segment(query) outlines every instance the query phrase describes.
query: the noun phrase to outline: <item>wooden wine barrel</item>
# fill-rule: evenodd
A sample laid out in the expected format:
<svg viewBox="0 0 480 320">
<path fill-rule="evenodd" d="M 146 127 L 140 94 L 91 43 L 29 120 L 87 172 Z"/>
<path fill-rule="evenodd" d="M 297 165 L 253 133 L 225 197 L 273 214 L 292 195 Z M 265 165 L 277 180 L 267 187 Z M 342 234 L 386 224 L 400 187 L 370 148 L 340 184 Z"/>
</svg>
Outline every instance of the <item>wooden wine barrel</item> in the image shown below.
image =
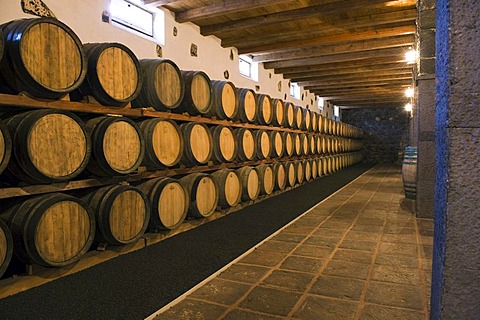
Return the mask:
<svg viewBox="0 0 480 320">
<path fill-rule="evenodd" d="M 231 162 L 235 160 L 237 156 L 237 145 L 234 131 L 230 127 L 220 125 L 209 128 L 210 129 L 214 143 L 213 144 L 213 159 L 216 163 Z"/>
<path fill-rule="evenodd" d="M 295 107 L 293 103 L 289 102 L 285 102 L 285 126 L 289 128 L 295 128 Z"/>
<path fill-rule="evenodd" d="M 86 74 L 87 62 L 82 43 L 74 32 L 65 24 L 54 18 L 35 18 L 31 19 L 21 19 L 12 21 L 1 26 L 5 43 L 4 56 L 1 60 L 0 73 L 10 88 L 16 93 L 22 92 L 33 97 L 51 99 L 59 99 L 75 89 L 82 83 Z"/>
<path fill-rule="evenodd" d="M 328 156 L 327 159 L 327 170 L 329 174 L 334 172 L 333 167 L 332 156 Z"/>
<path fill-rule="evenodd" d="M 302 140 L 300 134 L 294 133 L 292 133 L 292 137 L 294 146 L 294 155 L 300 156 L 301 154 L 302 156 Z"/>
<path fill-rule="evenodd" d="M 77 261 L 90 247 L 95 237 L 95 218 L 91 208 L 82 200 L 71 196 L 59 193 L 51 193 L 30 198 L 7 210 L 4 216 L 15 240 L 14 245 L 14 251 L 17 257 L 25 263 L 36 264 L 47 267 L 56 267 L 65 266 Z"/>
<path fill-rule="evenodd" d="M 167 59 L 142 59 L 139 61 L 141 73 L 143 74 L 142 86 L 139 95 L 132 102 L 132 106 L 141 108 L 152 107 L 156 110 L 161 111 L 166 111 L 174 109 L 178 107 L 182 101 L 185 93 L 185 84 L 180 70 L 176 64 L 172 61 Z"/>
<path fill-rule="evenodd" d="M 306 182 L 310 181 L 312 178 L 312 169 L 311 164 L 309 160 L 304 160 L 303 159 L 302 164 L 304 171 L 304 178 Z"/>
<path fill-rule="evenodd" d="M 11 139 L 10 134 L 7 127 L 4 123 L 4 122 L 0 120 L 0 174 L 2 173 L 9 163 L 12 151 L 12 143 Z"/>
<path fill-rule="evenodd" d="M 142 121 L 138 124 L 144 138 L 145 144 L 145 156 L 142 163 L 150 169 L 161 169 L 175 166 L 181 159 L 184 148 L 184 144 L 183 135 L 178 125 L 172 120 L 156 118 L 152 118 Z"/>
<path fill-rule="evenodd" d="M 111 245 L 123 245 L 137 241 L 144 233 L 148 225 L 150 218 L 150 206 L 146 196 L 141 190 L 129 185 L 110 185 L 98 189 L 90 193 L 82 198 L 93 210 L 96 222 L 96 233 L 95 240 L 99 242 L 105 242 Z"/>
<path fill-rule="evenodd" d="M 293 161 L 290 161 L 285 163 L 286 172 L 287 178 L 287 182 L 289 187 L 293 187 L 296 183 L 297 179 L 296 169 Z"/>
<path fill-rule="evenodd" d="M 272 122 L 274 113 L 272 104 L 270 96 L 263 94 L 257 94 L 256 96 L 258 112 L 257 121 L 260 124 L 267 125 L 271 123 Z"/>
<path fill-rule="evenodd" d="M 82 121 L 75 115 L 67 111 L 57 111 L 49 109 L 43 109 L 18 114 L 5 120 L 12 140 L 12 158 L 6 170 L 19 179 L 31 183 L 48 183 L 69 180 L 81 173 L 87 165 L 91 152 L 91 140 Z"/>
<path fill-rule="evenodd" d="M 311 173 L 312 179 L 316 179 L 318 176 L 318 161 L 316 159 L 312 159 L 308 161 L 310 161 L 311 171 Z"/>
<path fill-rule="evenodd" d="M 162 177 L 160 178 L 150 179 L 136 186 L 145 193 L 151 208 L 150 220 L 148 225 L 150 229 L 154 231 L 163 230 L 173 230 L 177 228 L 182 224 L 186 217 L 189 206 L 189 196 L 186 189 L 176 179 L 170 178 Z"/>
<path fill-rule="evenodd" d="M 242 186 L 240 178 L 237 172 L 233 170 L 229 169 L 219 170 L 210 175 L 215 179 L 219 189 L 219 198 L 218 205 L 223 208 L 233 207 L 239 203 L 241 199 L 242 191 Z"/>
<path fill-rule="evenodd" d="M 202 173 L 194 173 L 184 177 L 179 180 L 189 195 L 189 205 L 188 214 L 189 216 L 198 218 L 207 217 L 214 213 L 217 207 L 219 196 L 219 189 L 217 184 L 211 175 Z"/>
<path fill-rule="evenodd" d="M 307 134 L 302 133 L 298 136 L 300 136 L 301 150 L 301 155 L 309 155 L 310 153 L 310 143 L 309 138 Z"/>
<path fill-rule="evenodd" d="M 205 115 L 210 112 L 213 92 L 212 89 L 211 80 L 206 73 L 199 71 L 181 71 L 182 76 L 185 84 L 185 93 L 179 107 L 175 109 L 175 112 L 186 112 L 191 115 Z"/>
<path fill-rule="evenodd" d="M 313 155 L 317 153 L 317 142 L 315 136 L 313 134 L 309 134 L 307 135 L 309 146 L 309 153 Z"/>
<path fill-rule="evenodd" d="M 71 93 L 71 100 L 78 100 L 85 96 L 91 96 L 99 103 L 107 106 L 122 107 L 137 97 L 141 89 L 143 75 L 140 72 L 140 65 L 136 56 L 129 48 L 122 44 L 118 43 L 86 43 L 84 47 L 87 60 L 87 71 L 85 79 L 78 89 Z"/>
<path fill-rule="evenodd" d="M 211 132 L 205 124 L 201 123 L 190 122 L 179 125 L 184 137 L 184 152 L 181 160 L 184 165 L 191 166 L 206 164 L 210 161 L 213 153 L 213 141 Z"/>
<path fill-rule="evenodd" d="M 303 128 L 304 130 L 305 122 L 304 114 L 303 110 L 304 110 L 300 105 L 299 107 L 298 105 L 294 107 L 294 123 L 293 128 L 302 130 Z"/>
<path fill-rule="evenodd" d="M 285 114 L 285 106 L 284 102 L 280 99 L 273 99 L 272 102 L 273 113 L 272 124 L 275 126 L 281 127 L 284 126 L 286 117 Z"/>
<path fill-rule="evenodd" d="M 256 168 L 249 166 L 245 166 L 236 170 L 240 178 L 242 186 L 242 194 L 241 198 L 243 202 L 244 201 L 254 200 L 259 196 L 260 190 L 260 183 L 258 171 Z"/>
<path fill-rule="evenodd" d="M 328 140 L 327 136 L 323 135 L 322 138 L 322 154 L 327 154 L 327 150 Z"/>
<path fill-rule="evenodd" d="M 270 138 L 266 130 L 260 129 L 262 130 L 255 130 L 253 134 L 254 134 L 255 142 L 256 157 L 258 160 L 262 160 L 270 157 L 271 151 L 271 145 Z"/>
<path fill-rule="evenodd" d="M 295 144 L 293 134 L 289 132 L 282 132 L 282 136 L 284 141 L 285 149 L 284 147 L 286 156 L 290 156 L 289 157 L 293 155 L 295 151 Z"/>
<path fill-rule="evenodd" d="M 13 239 L 10 231 L 7 225 L 0 219 L 0 278 L 1 278 L 8 266 L 11 260 L 13 252 Z"/>
<path fill-rule="evenodd" d="M 317 163 L 318 177 L 320 177 L 324 175 L 323 169 L 323 165 L 322 158 L 317 158 L 316 161 Z"/>
<path fill-rule="evenodd" d="M 242 88 L 237 88 L 238 102 L 238 111 L 237 118 L 241 121 L 247 123 L 252 123 L 256 122 L 257 118 L 258 109 L 257 108 L 256 95 L 254 91 L 250 89 Z"/>
<path fill-rule="evenodd" d="M 269 137 L 271 144 L 271 157 L 274 158 L 282 157 L 284 153 L 284 139 L 282 136 L 281 132 L 274 130 L 270 131 L 269 132 Z"/>
<path fill-rule="evenodd" d="M 274 189 L 275 185 L 275 177 L 274 173 L 273 168 L 271 165 L 267 164 L 262 164 L 256 167 L 258 171 L 260 186 L 260 195 L 268 195 L 272 193 Z"/>
<path fill-rule="evenodd" d="M 330 136 L 325 136 L 326 149 L 326 153 L 329 154 L 333 153 L 332 152 L 332 140 Z"/>
<path fill-rule="evenodd" d="M 301 160 L 296 160 L 295 162 L 294 160 L 294 165 L 296 177 L 296 180 L 298 184 L 302 184 L 304 182 L 305 178 L 305 170 L 303 164 Z"/>
<path fill-rule="evenodd" d="M 417 147 L 407 146 L 405 150 L 404 157 L 402 164 L 402 178 L 404 186 L 405 197 L 409 199 L 416 199 L 416 186 L 417 164 Z"/>
<path fill-rule="evenodd" d="M 324 117 L 321 115 L 319 115 L 318 120 L 318 132 L 323 134 L 324 132 L 325 134 L 325 124 Z"/>
<path fill-rule="evenodd" d="M 304 114 L 303 119 L 304 117 L 304 122 L 301 129 L 309 131 L 312 131 L 311 111 L 309 109 L 303 108 L 302 107 L 302 111 Z"/>
<path fill-rule="evenodd" d="M 239 128 L 234 130 L 237 143 L 238 147 L 237 158 L 240 161 L 250 161 L 254 159 L 256 154 L 255 149 L 256 142 L 253 134 L 251 130 L 244 128 Z"/>
<path fill-rule="evenodd" d="M 315 140 L 315 152 L 317 155 L 322 153 L 322 137 L 319 135 L 317 134 L 314 136 Z"/>
<path fill-rule="evenodd" d="M 272 165 L 273 169 L 274 179 L 274 190 L 284 190 L 286 186 L 287 182 L 287 175 L 284 163 L 282 162 L 277 162 Z"/>
<path fill-rule="evenodd" d="M 333 120 L 332 121 L 332 129 L 331 131 L 332 135 L 337 135 L 337 122 Z"/>
<path fill-rule="evenodd" d="M 311 115 L 311 131 L 316 132 L 318 132 L 318 120 L 319 114 L 313 111 L 310 111 Z"/>
<path fill-rule="evenodd" d="M 88 120 L 86 125 L 90 132 L 92 143 L 92 153 L 91 160 L 87 168 L 89 172 L 95 175 L 106 177 L 132 173 L 139 167 L 143 160 L 145 152 L 145 142 L 139 126 L 129 118 L 123 117 L 102 116 Z"/>
<path fill-rule="evenodd" d="M 232 82 L 227 81 L 211 80 L 212 86 L 212 104 L 211 109 L 208 115 L 215 117 L 219 119 L 234 119 L 237 115 L 238 111 L 237 94 L 236 88 Z"/>
<path fill-rule="evenodd" d="M 329 172 L 329 168 L 328 157 L 322 157 L 322 169 L 323 175 L 327 175 L 331 172 Z"/>
</svg>

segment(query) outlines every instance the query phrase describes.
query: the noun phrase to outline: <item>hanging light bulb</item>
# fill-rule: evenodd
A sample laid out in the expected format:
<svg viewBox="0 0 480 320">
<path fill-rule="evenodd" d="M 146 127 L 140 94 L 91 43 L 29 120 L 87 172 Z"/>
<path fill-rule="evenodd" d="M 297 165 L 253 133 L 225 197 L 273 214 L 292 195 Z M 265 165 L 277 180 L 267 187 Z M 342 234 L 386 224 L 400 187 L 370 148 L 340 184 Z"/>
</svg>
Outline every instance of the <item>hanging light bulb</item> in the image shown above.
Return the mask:
<svg viewBox="0 0 480 320">
<path fill-rule="evenodd" d="M 408 64 L 414 64 L 416 62 L 417 58 L 417 51 L 413 49 L 411 49 L 405 53 L 405 59 L 407 63 Z"/>
<path fill-rule="evenodd" d="M 412 98 L 414 95 L 414 89 L 410 87 L 408 87 L 405 91 L 405 96 L 409 98 Z"/>
<path fill-rule="evenodd" d="M 413 108 L 413 105 L 411 103 L 407 103 L 404 108 L 405 108 L 405 111 L 410 112 L 412 112 Z"/>
</svg>

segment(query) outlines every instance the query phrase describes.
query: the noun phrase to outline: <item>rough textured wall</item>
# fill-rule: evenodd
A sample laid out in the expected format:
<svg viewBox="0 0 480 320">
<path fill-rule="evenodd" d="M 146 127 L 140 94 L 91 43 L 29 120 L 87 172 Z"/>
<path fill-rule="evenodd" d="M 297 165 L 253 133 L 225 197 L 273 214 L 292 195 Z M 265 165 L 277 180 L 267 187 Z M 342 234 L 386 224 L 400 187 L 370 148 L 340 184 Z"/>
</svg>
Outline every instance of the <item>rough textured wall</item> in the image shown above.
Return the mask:
<svg viewBox="0 0 480 320">
<path fill-rule="evenodd" d="M 478 207 L 480 202 L 480 184 L 478 180 L 480 173 L 480 116 L 478 109 L 480 102 L 480 53 L 480 0 L 437 0 L 436 50 L 437 52 L 436 163 L 435 216 L 434 248 L 431 309 L 431 319 L 478 319 L 480 312 L 480 216 Z"/>
<path fill-rule="evenodd" d="M 408 143 L 409 131 L 409 115 L 401 108 L 370 108 L 368 109 L 344 109 L 342 112 L 342 121 L 360 128 L 364 133 L 364 146 L 362 152 L 364 156 L 363 161 L 369 163 L 401 163 L 403 152 Z"/>
</svg>

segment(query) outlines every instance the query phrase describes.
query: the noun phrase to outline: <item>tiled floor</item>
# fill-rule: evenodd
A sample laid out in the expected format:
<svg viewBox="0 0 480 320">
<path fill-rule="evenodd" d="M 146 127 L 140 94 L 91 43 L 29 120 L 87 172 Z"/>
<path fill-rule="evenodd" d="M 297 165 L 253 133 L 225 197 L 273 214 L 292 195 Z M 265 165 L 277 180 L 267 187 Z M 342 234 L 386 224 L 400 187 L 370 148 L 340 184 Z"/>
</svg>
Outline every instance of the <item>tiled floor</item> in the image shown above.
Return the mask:
<svg viewBox="0 0 480 320">
<path fill-rule="evenodd" d="M 415 218 L 411 211 L 412 203 L 404 199 L 399 167 L 377 166 L 305 214 L 236 263 L 154 319 L 256 319 L 382 319 L 428 319 L 428 307 L 430 286 L 433 233 L 433 221 Z"/>
</svg>

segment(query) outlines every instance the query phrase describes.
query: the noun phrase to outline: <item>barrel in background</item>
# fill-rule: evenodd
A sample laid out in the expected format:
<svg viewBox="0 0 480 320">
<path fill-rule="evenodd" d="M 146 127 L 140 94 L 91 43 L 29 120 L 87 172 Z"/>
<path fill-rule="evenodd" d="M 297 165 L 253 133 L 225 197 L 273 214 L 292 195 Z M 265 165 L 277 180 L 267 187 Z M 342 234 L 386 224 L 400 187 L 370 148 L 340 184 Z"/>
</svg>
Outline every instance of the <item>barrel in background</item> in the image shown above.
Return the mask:
<svg viewBox="0 0 480 320">
<path fill-rule="evenodd" d="M 238 104 L 238 111 L 237 118 L 241 121 L 247 123 L 252 123 L 256 122 L 258 112 L 255 92 L 253 90 L 244 88 L 237 88 Z"/>
<path fill-rule="evenodd" d="M 406 147 L 402 166 L 402 175 L 404 187 L 405 197 L 409 199 L 416 199 L 416 185 L 417 163 L 417 147 L 409 146 Z"/>
<path fill-rule="evenodd" d="M 194 173 L 184 177 L 179 180 L 182 185 L 187 191 L 189 195 L 189 202 L 188 215 L 197 218 L 207 217 L 214 213 L 218 204 L 219 194 L 218 186 L 213 177 L 210 175 L 202 173 Z"/>
<path fill-rule="evenodd" d="M 282 157 L 284 153 L 284 139 L 281 132 L 272 130 L 273 131 L 268 132 L 271 145 L 271 157 L 274 158 Z"/>
<path fill-rule="evenodd" d="M 179 126 L 172 120 L 156 118 L 151 118 L 140 122 L 139 124 L 145 143 L 145 156 L 142 163 L 144 165 L 149 169 L 153 169 L 154 170 L 172 167 L 179 163 L 183 154 L 184 146 L 183 134 L 182 133 Z"/>
<path fill-rule="evenodd" d="M 213 92 L 211 109 L 208 114 L 219 119 L 227 120 L 228 119 L 233 119 L 237 116 L 238 110 L 237 95 L 237 91 L 235 85 L 231 82 L 227 81 L 213 80 L 211 81 L 212 87 L 212 94 Z"/>
<path fill-rule="evenodd" d="M 104 242 L 113 245 L 123 245 L 137 241 L 144 233 L 148 225 L 150 218 L 150 206 L 145 194 L 141 190 L 129 185 L 110 185 L 98 189 L 83 197 L 83 199 L 93 210 L 96 222 L 96 233 L 95 240 L 99 242 Z"/>
<path fill-rule="evenodd" d="M 258 166 L 257 166 L 260 188 L 260 195 L 268 195 L 272 193 L 274 189 L 275 185 L 275 177 L 273 169 L 271 165 L 267 164 L 262 164 Z"/>
<path fill-rule="evenodd" d="M 274 113 L 272 105 L 271 97 L 265 94 L 256 94 L 258 112 L 257 121 L 260 124 L 267 125 L 271 123 L 273 118 Z"/>
<path fill-rule="evenodd" d="M 280 99 L 271 99 L 273 112 L 272 125 L 280 127 L 284 126 L 286 116 L 285 115 L 285 106 L 284 102 Z"/>
<path fill-rule="evenodd" d="M 215 179 L 219 189 L 219 198 L 218 205 L 223 208 L 233 207 L 239 203 L 241 199 L 242 191 L 242 184 L 238 173 L 234 170 L 228 169 L 223 170 L 218 170 L 210 175 Z"/>
<path fill-rule="evenodd" d="M 0 120 L 0 174 L 2 173 L 9 163 L 12 151 L 12 143 L 11 139 L 10 134 L 7 127 L 4 123 L 4 122 Z"/>
<path fill-rule="evenodd" d="M 230 127 L 220 125 L 209 128 L 210 129 L 214 143 L 213 144 L 213 158 L 216 163 L 230 162 L 234 161 L 237 155 L 237 145 L 234 131 Z"/>
<path fill-rule="evenodd" d="M 243 161 L 249 161 L 254 159 L 256 154 L 255 153 L 255 147 L 256 143 L 255 138 L 251 130 L 244 128 L 239 128 L 234 130 L 236 138 L 238 149 L 237 156 L 238 160 Z"/>
<path fill-rule="evenodd" d="M 14 245 L 14 254 L 22 261 L 29 264 L 36 264 L 47 267 L 56 267 L 65 266 L 75 262 L 88 251 L 93 241 L 95 234 L 95 219 L 91 208 L 82 200 L 71 196 L 59 193 L 52 193 L 29 198 L 8 210 L 3 214 L 15 240 Z"/>
<path fill-rule="evenodd" d="M 0 219 L 0 278 L 1 278 L 8 266 L 11 260 L 13 253 L 13 238 L 9 229 L 7 225 Z"/>
<path fill-rule="evenodd" d="M 144 108 L 152 107 L 156 110 L 161 111 L 166 111 L 176 109 L 182 101 L 185 93 L 185 84 L 180 70 L 174 62 L 168 59 L 141 59 L 139 62 L 141 71 L 143 75 L 143 80 L 141 89 L 139 95 L 132 102 L 132 106 Z"/>
<path fill-rule="evenodd" d="M 73 113 L 66 111 L 57 111 L 49 109 L 45 109 L 20 113 L 4 121 L 12 138 L 12 158 L 7 170 L 10 174 L 23 181 L 30 183 L 48 183 L 68 180 L 74 178 L 84 170 L 90 158 L 91 148 L 91 140 L 82 121 Z"/>
<path fill-rule="evenodd" d="M 258 160 L 262 160 L 270 157 L 271 151 L 271 145 L 270 138 L 266 130 L 261 129 L 259 130 L 255 130 L 253 134 L 254 134 L 255 143 L 256 157 Z"/>
<path fill-rule="evenodd" d="M 4 56 L 0 64 L 0 74 L 11 90 L 16 93 L 24 92 L 28 95 L 36 98 L 59 99 L 75 89 L 82 83 L 86 74 L 87 63 L 82 44 L 77 35 L 65 24 L 54 18 L 33 18 L 15 20 L 2 25 L 2 32 L 4 36 Z"/>
<path fill-rule="evenodd" d="M 210 161 L 213 153 L 213 141 L 211 132 L 205 124 L 201 123 L 190 122 L 180 125 L 180 128 L 183 134 L 184 142 L 184 149 L 183 156 L 181 161 L 186 165 L 192 166 L 206 164 Z"/>
<path fill-rule="evenodd" d="M 90 132 L 92 143 L 92 154 L 90 162 L 86 169 L 92 174 L 105 177 L 128 174 L 133 172 L 141 165 L 145 152 L 145 142 L 139 126 L 131 119 L 124 117 L 119 117 L 103 116 L 88 120 L 86 125 Z"/>
<path fill-rule="evenodd" d="M 274 188 L 276 190 L 281 190 L 285 189 L 287 182 L 287 173 L 285 168 L 285 164 L 282 162 L 277 162 L 273 164 L 274 180 L 275 181 Z"/>
<path fill-rule="evenodd" d="M 162 177 L 160 178 L 151 179 L 141 183 L 137 187 L 145 193 L 149 202 L 151 209 L 149 224 L 149 229 L 153 231 L 162 230 L 173 230 L 179 227 L 186 218 L 189 205 L 189 196 L 186 189 L 184 187 L 177 179 Z"/>
<path fill-rule="evenodd" d="M 86 43 L 84 47 L 87 60 L 87 71 L 85 79 L 77 90 L 71 93 L 71 100 L 75 100 L 80 99 L 85 96 L 91 96 L 98 102 L 103 105 L 118 107 L 123 107 L 139 95 L 142 83 L 142 76 L 138 59 L 130 49 L 121 43 Z"/>
<path fill-rule="evenodd" d="M 295 106 L 290 102 L 285 102 L 285 126 L 289 128 L 295 128 Z"/>
<path fill-rule="evenodd" d="M 241 199 L 244 201 L 255 200 L 259 196 L 260 190 L 260 183 L 258 171 L 255 167 L 245 166 L 236 170 L 240 178 L 242 186 L 242 195 Z"/>
<path fill-rule="evenodd" d="M 199 71 L 182 71 L 181 72 L 185 85 L 185 93 L 180 106 L 174 111 L 181 112 L 186 112 L 191 115 L 205 115 L 209 113 L 211 109 L 212 99 L 212 89 L 211 80 L 205 72 Z"/>
</svg>

